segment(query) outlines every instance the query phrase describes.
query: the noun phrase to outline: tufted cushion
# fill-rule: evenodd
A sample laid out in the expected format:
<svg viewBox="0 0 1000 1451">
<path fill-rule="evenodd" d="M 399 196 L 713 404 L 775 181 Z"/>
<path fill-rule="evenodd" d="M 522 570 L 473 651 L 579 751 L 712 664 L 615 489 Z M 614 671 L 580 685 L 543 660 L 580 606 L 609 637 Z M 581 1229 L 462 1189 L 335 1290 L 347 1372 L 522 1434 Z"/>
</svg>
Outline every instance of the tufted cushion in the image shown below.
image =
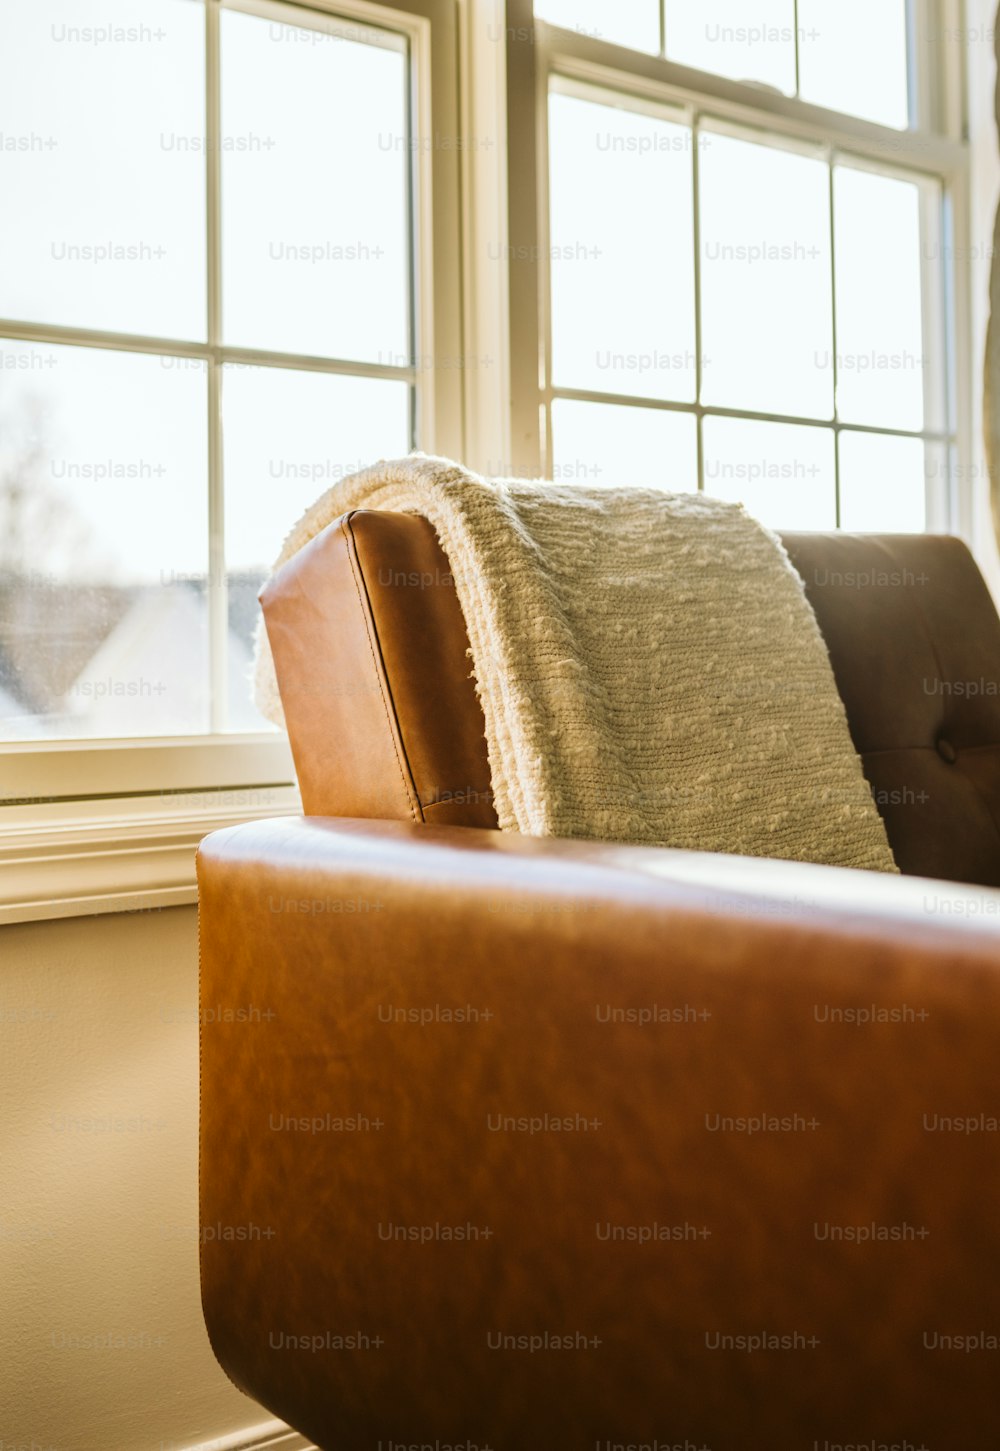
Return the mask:
<svg viewBox="0 0 1000 1451">
<path fill-rule="evenodd" d="M 904 873 L 1000 887 L 1000 618 L 973 558 L 963 543 L 948 536 L 783 535 L 783 542 L 803 581 L 827 644 L 855 744 L 882 815 L 898 865 Z"/>
</svg>

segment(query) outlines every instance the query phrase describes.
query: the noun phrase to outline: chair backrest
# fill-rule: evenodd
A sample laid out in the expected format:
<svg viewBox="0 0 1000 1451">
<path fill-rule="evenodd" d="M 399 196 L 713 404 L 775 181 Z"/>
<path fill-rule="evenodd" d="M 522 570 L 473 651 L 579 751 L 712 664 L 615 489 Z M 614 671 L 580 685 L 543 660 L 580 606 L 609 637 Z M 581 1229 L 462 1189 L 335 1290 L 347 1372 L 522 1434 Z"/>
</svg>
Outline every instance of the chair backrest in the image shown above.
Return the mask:
<svg viewBox="0 0 1000 1451">
<path fill-rule="evenodd" d="M 260 596 L 306 815 L 415 820 L 481 827 L 496 827 L 482 712 L 471 675 L 466 627 L 447 562 L 431 524 L 415 515 L 356 510 L 331 524 L 270 579 Z"/>
<path fill-rule="evenodd" d="M 332 524 L 269 580 L 261 596 L 305 811 L 309 815 L 404 819 L 480 827 L 496 825 L 482 713 L 472 680 L 466 628 L 446 559 L 429 522 L 417 516 L 357 510 Z M 960 540 L 938 536 L 871 536 L 838 534 L 786 534 L 783 541 L 803 581 L 828 647 L 854 739 L 901 871 L 913 874 L 1000 887 L 1000 619 L 972 556 Z"/>
<path fill-rule="evenodd" d="M 1000 619 L 978 567 L 964 543 L 950 536 L 900 535 L 788 534 L 782 540 L 801 576 L 826 642 L 852 734 L 899 866 L 904 873 L 991 886 L 1000 885 Z"/>
</svg>

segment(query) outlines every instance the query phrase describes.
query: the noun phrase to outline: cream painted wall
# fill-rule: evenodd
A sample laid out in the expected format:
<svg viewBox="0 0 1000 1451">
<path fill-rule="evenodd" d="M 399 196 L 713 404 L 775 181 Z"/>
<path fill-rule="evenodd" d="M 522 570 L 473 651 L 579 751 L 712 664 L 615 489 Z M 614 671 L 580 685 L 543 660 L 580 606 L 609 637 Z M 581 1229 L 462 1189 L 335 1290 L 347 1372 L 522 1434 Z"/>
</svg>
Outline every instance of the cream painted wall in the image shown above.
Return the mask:
<svg viewBox="0 0 1000 1451">
<path fill-rule="evenodd" d="M 215 1362 L 201 1320 L 197 1259 L 197 1124 L 198 1110 L 197 929 L 195 908 L 182 908 L 0 928 L 0 1451 L 169 1451 L 266 1421 L 266 1412 L 235 1389 Z M 89 1349 L 86 1337 L 126 1337 L 123 1346 Z"/>
</svg>

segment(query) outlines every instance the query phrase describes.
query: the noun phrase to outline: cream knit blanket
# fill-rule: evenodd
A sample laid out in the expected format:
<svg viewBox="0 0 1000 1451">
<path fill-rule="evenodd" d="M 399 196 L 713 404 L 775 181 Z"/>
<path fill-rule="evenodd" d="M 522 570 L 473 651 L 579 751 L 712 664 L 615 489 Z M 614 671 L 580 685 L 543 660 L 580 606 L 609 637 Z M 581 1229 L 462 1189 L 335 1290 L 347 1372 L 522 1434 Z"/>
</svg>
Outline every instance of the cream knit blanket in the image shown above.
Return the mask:
<svg viewBox="0 0 1000 1451">
<path fill-rule="evenodd" d="M 417 455 L 376 465 L 332 487 L 299 521 L 284 544 L 278 566 L 345 511 L 358 508 L 420 513 L 433 523 L 448 558 L 469 632 L 471 661 L 483 712 L 500 828 L 531 834 L 659 845 L 895 871 L 887 839 L 851 739 L 825 646 L 800 581 L 778 540 L 739 507 L 696 494 L 485 480 L 446 460 Z M 257 703 L 272 720 L 282 720 L 271 658 L 261 631 L 257 667 Z"/>
</svg>

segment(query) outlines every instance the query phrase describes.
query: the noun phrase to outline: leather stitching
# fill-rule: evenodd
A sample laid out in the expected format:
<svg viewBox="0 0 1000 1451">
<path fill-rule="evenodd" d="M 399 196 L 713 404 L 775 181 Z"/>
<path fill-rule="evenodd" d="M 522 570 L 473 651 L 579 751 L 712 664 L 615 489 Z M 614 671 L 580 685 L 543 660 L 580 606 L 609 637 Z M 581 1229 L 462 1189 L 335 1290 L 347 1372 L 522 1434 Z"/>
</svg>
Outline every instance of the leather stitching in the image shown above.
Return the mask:
<svg viewBox="0 0 1000 1451">
<path fill-rule="evenodd" d="M 393 713 L 386 695 L 384 678 L 375 650 L 369 613 L 365 606 L 359 574 L 350 545 L 349 515 L 341 522 L 341 532 L 364 623 L 374 670 L 379 684 L 380 693 L 403 789 L 407 799 L 411 817 L 415 823 L 423 818 L 417 814 L 416 803 L 407 783 L 407 778 L 393 725 Z"/>
</svg>

